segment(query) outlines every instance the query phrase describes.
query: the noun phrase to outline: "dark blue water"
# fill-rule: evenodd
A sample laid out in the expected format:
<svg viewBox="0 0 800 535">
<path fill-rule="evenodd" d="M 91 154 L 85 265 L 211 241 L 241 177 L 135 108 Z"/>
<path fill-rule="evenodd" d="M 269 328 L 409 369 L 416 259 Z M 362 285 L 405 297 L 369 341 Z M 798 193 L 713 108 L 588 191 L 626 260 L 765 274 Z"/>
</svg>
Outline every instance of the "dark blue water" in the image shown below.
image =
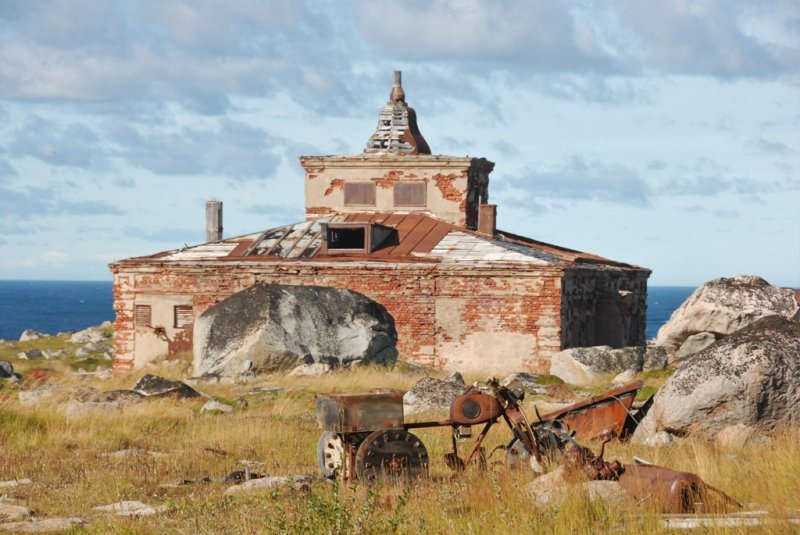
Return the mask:
<svg viewBox="0 0 800 535">
<path fill-rule="evenodd" d="M 29 328 L 51 334 L 59 332 L 80 330 L 114 318 L 112 303 L 112 281 L 4 281 L 0 280 L 0 339 L 16 340 L 24 330 Z M 694 287 L 649 287 L 648 294 L 647 326 L 646 335 L 648 339 L 654 338 L 659 327 L 668 320 L 673 311 L 692 293 Z"/>
<path fill-rule="evenodd" d="M 0 339 L 8 339 L 17 340 L 24 330 L 29 328 L 49 334 L 68 331 L 76 331 L 114 319 L 112 285 L 112 281 L 16 281 L 0 280 Z"/>
<path fill-rule="evenodd" d="M 646 338 L 649 340 L 655 337 L 659 328 L 668 320 L 674 310 L 678 308 L 689 296 L 697 288 L 693 287 L 682 287 L 652 286 L 648 288 Z"/>
</svg>

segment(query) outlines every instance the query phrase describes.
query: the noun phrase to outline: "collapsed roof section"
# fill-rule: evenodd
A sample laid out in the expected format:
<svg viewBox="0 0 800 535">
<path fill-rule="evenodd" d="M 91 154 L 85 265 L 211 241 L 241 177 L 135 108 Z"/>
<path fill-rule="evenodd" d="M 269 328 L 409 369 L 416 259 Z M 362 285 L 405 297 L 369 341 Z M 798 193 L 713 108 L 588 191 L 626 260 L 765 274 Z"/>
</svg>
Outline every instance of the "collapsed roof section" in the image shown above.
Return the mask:
<svg viewBox="0 0 800 535">
<path fill-rule="evenodd" d="M 384 262 L 429 262 L 487 267 L 512 265 L 547 266 L 591 265 L 628 268 L 635 267 L 596 256 L 533 240 L 498 230 L 493 237 L 452 225 L 423 214 L 403 214 L 395 213 L 374 213 L 340 214 L 269 229 L 261 232 L 126 260 L 119 263 L 227 261 L 331 261 L 352 260 Z"/>
</svg>

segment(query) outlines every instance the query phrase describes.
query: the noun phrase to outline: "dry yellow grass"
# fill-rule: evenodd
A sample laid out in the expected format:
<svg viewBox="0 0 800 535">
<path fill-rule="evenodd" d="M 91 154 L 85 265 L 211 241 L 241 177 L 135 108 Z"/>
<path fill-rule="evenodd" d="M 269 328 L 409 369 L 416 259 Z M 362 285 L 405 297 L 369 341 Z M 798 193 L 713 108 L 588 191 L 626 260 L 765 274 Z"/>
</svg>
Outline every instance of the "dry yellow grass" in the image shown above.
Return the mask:
<svg viewBox="0 0 800 535">
<path fill-rule="evenodd" d="M 33 407 L 21 407 L 13 394 L 0 404 L 0 480 L 29 477 L 34 483 L 6 491 L 36 511 L 40 517 L 81 516 L 91 521 L 75 533 L 476 533 L 666 533 L 659 515 L 642 507 L 620 510 L 593 504 L 580 495 L 573 496 L 557 511 L 537 511 L 524 489 L 532 476 L 494 465 L 484 474 L 472 468 L 462 475 L 452 475 L 440 458 L 450 449 L 447 429 L 418 430 L 433 459 L 430 478 L 406 489 L 389 487 L 368 489 L 361 485 L 314 482 L 310 494 L 283 487 L 247 495 L 223 496 L 228 484 L 217 482 L 189 484 L 172 488 L 162 486 L 187 479 L 218 478 L 243 467 L 236 462 L 244 459 L 264 463 L 252 469 L 274 475 L 317 474 L 315 447 L 320 433 L 315 421 L 314 394 L 320 392 L 362 390 L 378 387 L 409 388 L 419 379 L 418 375 L 368 368 L 309 378 L 266 377 L 248 385 L 201 385 L 202 392 L 232 402 L 243 399 L 248 403 L 229 414 L 200 414 L 203 401 L 152 400 L 115 412 L 93 412 L 70 418 L 65 412 L 63 396 Z M 749 532 L 780 533 L 799 529 L 786 519 L 800 507 L 800 430 L 779 433 L 770 444 L 725 451 L 701 441 L 690 441 L 673 448 L 654 449 L 614 444 L 606 456 L 628 462 L 634 454 L 679 470 L 691 471 L 745 503 L 755 503 L 771 512 L 777 523 Z M 119 518 L 91 508 L 122 500 L 139 500 L 152 505 L 168 505 L 168 511 L 152 517 Z M 81 382 L 101 389 L 130 388 L 140 374 L 95 383 L 60 377 L 74 386 Z M 115 459 L 102 454 L 130 448 L 167 453 L 163 458 L 144 455 Z M 510 440 L 509 430 L 499 425 L 491 433 L 489 447 Z M 284 391 L 244 396 L 244 392 L 263 385 L 280 386 Z M 174 367 L 156 370 L 160 375 L 180 374 Z M 717 528 L 707 533 L 739 533 L 737 529 Z M 0 392 L 13 393 L 7 383 Z"/>
</svg>

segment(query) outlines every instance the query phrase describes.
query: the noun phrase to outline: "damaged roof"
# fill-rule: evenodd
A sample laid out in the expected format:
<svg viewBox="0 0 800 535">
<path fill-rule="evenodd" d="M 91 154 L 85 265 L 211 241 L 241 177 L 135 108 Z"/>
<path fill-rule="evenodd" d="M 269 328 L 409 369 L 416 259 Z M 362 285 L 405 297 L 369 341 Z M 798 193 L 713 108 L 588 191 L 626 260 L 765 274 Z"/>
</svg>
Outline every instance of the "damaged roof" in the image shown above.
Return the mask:
<svg viewBox="0 0 800 535">
<path fill-rule="evenodd" d="M 580 264 L 630 268 L 636 267 L 594 255 L 556 246 L 498 230 L 493 237 L 447 223 L 430 216 L 418 213 L 376 212 L 371 213 L 337 214 L 250 234 L 164 252 L 149 256 L 128 259 L 120 262 L 136 262 L 237 261 L 323 261 L 432 262 L 478 266 L 529 265 L 546 265 L 566 266 Z M 370 252 L 362 251 L 326 252 L 324 245 L 326 225 L 341 227 L 365 225 L 370 224 L 393 230 L 393 238 Z"/>
</svg>

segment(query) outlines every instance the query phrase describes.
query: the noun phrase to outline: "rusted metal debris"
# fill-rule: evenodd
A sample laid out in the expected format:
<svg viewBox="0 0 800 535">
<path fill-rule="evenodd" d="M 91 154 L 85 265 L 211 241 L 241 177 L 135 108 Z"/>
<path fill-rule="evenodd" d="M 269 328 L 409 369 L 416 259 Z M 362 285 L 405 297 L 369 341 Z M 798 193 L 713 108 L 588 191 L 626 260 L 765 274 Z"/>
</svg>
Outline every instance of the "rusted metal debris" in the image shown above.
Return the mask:
<svg viewBox="0 0 800 535">
<path fill-rule="evenodd" d="M 500 446 L 506 453 L 506 464 L 509 468 L 530 467 L 536 472 L 544 472 L 558 464 L 563 465 L 567 472 L 589 480 L 617 480 L 627 492 L 641 502 L 650 501 L 665 513 L 700 513 L 711 505 L 716 508 L 741 505 L 722 491 L 702 481 L 697 475 L 648 464 L 623 465 L 619 460 L 605 461 L 604 447 L 610 440 L 621 436 L 636 394 L 642 383 L 632 383 L 545 416 L 531 425 L 520 406 L 525 392 L 506 388 L 493 378 L 482 384 L 477 384 L 452 402 L 448 420 L 421 422 L 404 422 L 402 390 L 377 390 L 366 393 L 340 393 L 317 396 L 317 421 L 324 432 L 318 443 L 318 462 L 325 477 L 339 476 L 346 480 L 359 480 L 370 486 L 379 480 L 405 482 L 428 475 L 429 458 L 426 446 L 409 430 L 421 428 L 447 427 L 451 429 L 452 451 L 444 456 L 447 465 L 454 470 L 463 470 L 474 461 L 485 468 L 487 457 L 482 444 L 492 426 L 502 418 L 514 436 L 507 445 Z M 466 456 L 462 458 L 458 451 L 458 440 L 472 437 L 472 425 L 484 425 Z M 602 434 L 605 438 L 598 454 L 578 443 L 575 437 L 594 437 Z"/>
<path fill-rule="evenodd" d="M 543 421 L 560 421 L 563 427 L 574 432 L 573 436 L 580 440 L 589 440 L 609 435 L 616 438 L 622 437 L 625 430 L 626 423 L 632 414 L 632 408 L 637 392 L 643 385 L 643 381 L 636 381 L 556 411 L 552 412 L 540 417 Z"/>
</svg>

